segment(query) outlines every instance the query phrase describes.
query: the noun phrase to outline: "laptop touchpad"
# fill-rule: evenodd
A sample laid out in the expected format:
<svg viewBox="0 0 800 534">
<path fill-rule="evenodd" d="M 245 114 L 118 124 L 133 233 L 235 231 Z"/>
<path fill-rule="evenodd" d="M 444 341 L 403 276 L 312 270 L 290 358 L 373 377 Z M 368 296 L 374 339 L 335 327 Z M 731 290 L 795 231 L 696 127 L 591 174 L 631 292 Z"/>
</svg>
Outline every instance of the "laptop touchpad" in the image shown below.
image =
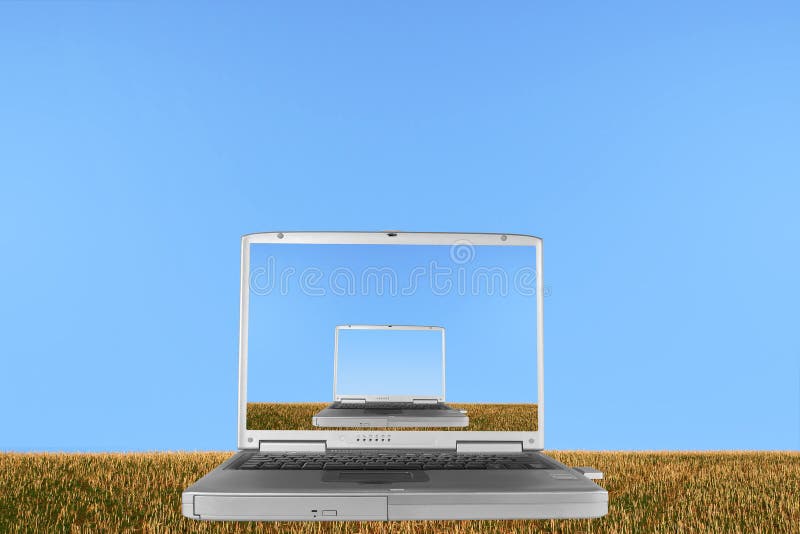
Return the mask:
<svg viewBox="0 0 800 534">
<path fill-rule="evenodd" d="M 323 474 L 322 482 L 346 482 L 364 484 L 388 484 L 400 482 L 425 482 L 429 481 L 428 475 L 422 471 L 328 471 Z"/>
</svg>

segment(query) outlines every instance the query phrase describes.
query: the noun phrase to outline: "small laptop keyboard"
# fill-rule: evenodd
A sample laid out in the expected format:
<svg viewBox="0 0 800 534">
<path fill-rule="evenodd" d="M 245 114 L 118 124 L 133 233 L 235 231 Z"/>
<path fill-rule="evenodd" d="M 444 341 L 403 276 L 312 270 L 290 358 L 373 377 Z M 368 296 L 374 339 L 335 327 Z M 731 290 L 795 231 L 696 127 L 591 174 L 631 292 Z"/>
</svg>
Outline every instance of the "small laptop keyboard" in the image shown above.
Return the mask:
<svg viewBox="0 0 800 534">
<path fill-rule="evenodd" d="M 440 470 L 463 469 L 470 470 L 499 469 L 547 469 L 555 467 L 546 464 L 538 457 L 527 454 L 458 454 L 451 452 L 414 452 L 408 453 L 400 451 L 382 452 L 351 452 L 303 453 L 255 453 L 236 468 L 254 470 L 380 470 L 388 471 L 395 470 Z"/>
<path fill-rule="evenodd" d="M 346 409 L 350 408 L 361 409 L 417 409 L 436 410 L 436 409 L 445 410 L 449 407 L 439 403 L 431 403 L 427 404 L 423 403 L 403 402 L 377 402 L 355 403 L 345 403 L 337 402 L 333 404 L 333 408 L 342 408 Z"/>
</svg>

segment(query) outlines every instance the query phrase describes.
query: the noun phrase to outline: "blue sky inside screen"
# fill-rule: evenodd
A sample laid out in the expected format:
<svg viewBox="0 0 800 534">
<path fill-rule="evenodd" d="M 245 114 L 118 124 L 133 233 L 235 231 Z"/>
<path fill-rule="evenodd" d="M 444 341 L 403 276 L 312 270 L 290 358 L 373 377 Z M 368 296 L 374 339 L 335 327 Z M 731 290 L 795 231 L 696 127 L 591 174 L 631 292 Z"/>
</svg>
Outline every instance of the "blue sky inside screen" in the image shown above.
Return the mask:
<svg viewBox="0 0 800 534">
<path fill-rule="evenodd" d="M 439 329 L 340 329 L 338 335 L 337 396 L 400 396 L 409 395 L 430 398 L 442 398 L 444 394 L 442 381 L 443 377 L 443 331 Z"/>
<path fill-rule="evenodd" d="M 537 402 L 535 252 L 533 246 L 460 245 L 349 245 L 251 244 L 250 252 L 248 368 L 248 402 L 294 403 L 333 401 L 334 341 L 336 325 L 434 325 L 446 329 L 446 401 L 457 403 L 533 403 Z M 418 360 L 403 368 L 391 367 L 392 382 L 380 385 L 394 388 L 398 393 L 439 384 L 440 372 L 429 372 L 428 364 Z"/>
</svg>

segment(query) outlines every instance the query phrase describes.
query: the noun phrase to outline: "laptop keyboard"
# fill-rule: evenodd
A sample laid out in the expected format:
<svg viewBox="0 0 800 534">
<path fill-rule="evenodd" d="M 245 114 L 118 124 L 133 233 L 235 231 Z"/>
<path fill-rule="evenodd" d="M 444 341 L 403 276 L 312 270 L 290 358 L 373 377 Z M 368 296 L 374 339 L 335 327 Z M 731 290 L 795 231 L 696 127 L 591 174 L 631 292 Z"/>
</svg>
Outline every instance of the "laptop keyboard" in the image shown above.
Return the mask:
<svg viewBox="0 0 800 534">
<path fill-rule="evenodd" d="M 377 402 L 355 403 L 345 403 L 337 402 L 333 404 L 333 408 L 356 409 L 410 409 L 445 410 L 449 407 L 439 403 L 432 403 L 428 404 L 408 402 Z"/>
<path fill-rule="evenodd" d="M 362 452 L 345 451 L 341 452 L 311 453 L 255 453 L 239 466 L 238 469 L 253 470 L 384 470 L 439 470 L 464 469 L 468 470 L 501 469 L 511 470 L 526 469 L 544 469 L 553 468 L 534 455 L 524 454 L 457 454 L 451 451 L 445 452 L 406 452 L 398 451 L 376 452 Z"/>
</svg>

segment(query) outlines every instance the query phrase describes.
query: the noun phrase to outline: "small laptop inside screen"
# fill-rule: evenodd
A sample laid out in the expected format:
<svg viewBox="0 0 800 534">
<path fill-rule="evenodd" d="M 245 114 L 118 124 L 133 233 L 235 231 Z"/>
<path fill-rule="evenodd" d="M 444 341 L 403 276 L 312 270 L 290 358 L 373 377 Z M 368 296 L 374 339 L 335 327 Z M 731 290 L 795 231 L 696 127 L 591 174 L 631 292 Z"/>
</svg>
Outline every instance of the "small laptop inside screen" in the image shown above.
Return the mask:
<svg viewBox="0 0 800 534">
<path fill-rule="evenodd" d="M 338 347 L 336 381 L 336 393 L 338 398 L 346 397 L 383 396 L 395 397 L 408 396 L 438 399 L 443 399 L 443 329 L 388 326 L 363 328 L 355 327 L 345 327 L 337 329 Z"/>
<path fill-rule="evenodd" d="M 469 426 L 436 430 L 474 430 L 537 431 L 537 348 L 536 247 L 532 245 L 480 245 L 464 241 L 451 244 L 343 244 L 249 243 L 247 338 L 247 428 L 254 430 L 325 430 L 312 423 L 315 415 L 334 401 L 334 379 L 337 395 L 372 395 L 441 396 L 444 382 L 445 404 L 468 415 Z M 441 331 L 339 330 L 338 368 L 334 371 L 336 328 L 343 325 L 429 325 L 443 328 L 446 344 L 445 365 L 442 369 Z"/>
</svg>

